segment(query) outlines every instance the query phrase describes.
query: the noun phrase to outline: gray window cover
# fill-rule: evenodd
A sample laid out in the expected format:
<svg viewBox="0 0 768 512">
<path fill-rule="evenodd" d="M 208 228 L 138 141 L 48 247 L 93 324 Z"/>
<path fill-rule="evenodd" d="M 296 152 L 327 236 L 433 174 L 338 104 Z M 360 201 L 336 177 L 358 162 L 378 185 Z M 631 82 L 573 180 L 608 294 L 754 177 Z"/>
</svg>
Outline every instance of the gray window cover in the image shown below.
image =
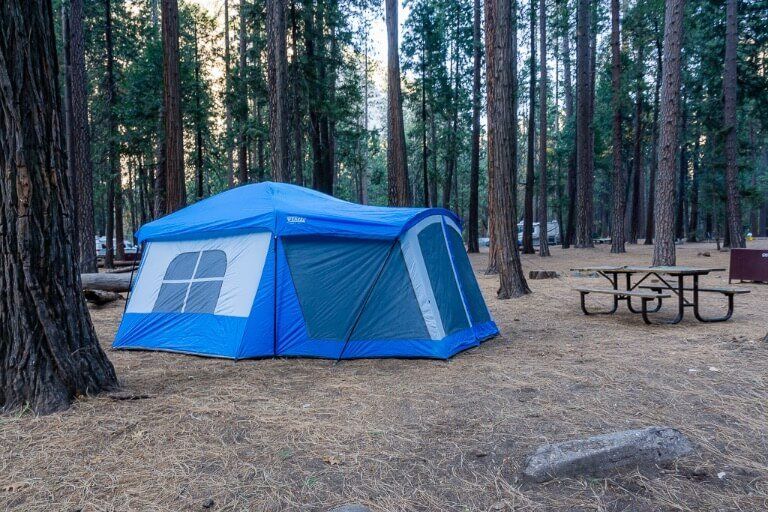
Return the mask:
<svg viewBox="0 0 768 512">
<path fill-rule="evenodd" d="M 431 339 L 424 321 L 399 244 L 393 251 L 377 283 L 374 288 L 351 338 L 353 340 L 369 340 L 380 339 L 384 340 L 407 339 Z"/>
<path fill-rule="evenodd" d="M 392 241 L 376 241 L 312 236 L 308 237 L 287 237 L 282 239 L 287 260 L 310 338 L 325 340 L 344 340 L 347 335 L 368 291 L 380 269 L 392 245 Z"/>
<path fill-rule="evenodd" d="M 153 311 L 158 312 L 213 313 L 216 308 L 227 266 L 227 256 L 221 249 L 204 251 L 181 253 L 174 258 L 168 266 Z"/>
<path fill-rule="evenodd" d="M 445 240 L 441 223 L 433 223 L 422 230 L 418 235 L 419 242 L 424 260 L 446 334 L 449 335 L 459 330 L 470 327 L 468 321 L 451 263 Z"/>
<path fill-rule="evenodd" d="M 473 324 L 478 324 L 490 321 L 490 317 L 480 289 L 473 271 L 461 237 L 453 228 L 446 227 L 450 247 L 456 269 L 461 287 L 464 294 Z"/>
</svg>

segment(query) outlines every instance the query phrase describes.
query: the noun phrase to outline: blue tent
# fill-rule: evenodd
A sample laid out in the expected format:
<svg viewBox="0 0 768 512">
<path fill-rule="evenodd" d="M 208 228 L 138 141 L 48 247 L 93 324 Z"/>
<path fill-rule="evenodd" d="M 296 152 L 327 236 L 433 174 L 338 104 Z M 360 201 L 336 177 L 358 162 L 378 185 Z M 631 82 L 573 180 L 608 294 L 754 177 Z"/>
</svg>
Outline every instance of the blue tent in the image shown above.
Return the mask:
<svg viewBox="0 0 768 512">
<path fill-rule="evenodd" d="M 113 348 L 160 350 L 237 359 L 274 356 L 300 356 L 329 358 L 410 357 L 447 358 L 499 333 L 484 301 L 463 245 L 459 219 L 448 210 L 365 206 L 346 202 L 303 187 L 268 182 L 234 188 L 143 226 L 136 236 L 146 248 Z"/>
</svg>

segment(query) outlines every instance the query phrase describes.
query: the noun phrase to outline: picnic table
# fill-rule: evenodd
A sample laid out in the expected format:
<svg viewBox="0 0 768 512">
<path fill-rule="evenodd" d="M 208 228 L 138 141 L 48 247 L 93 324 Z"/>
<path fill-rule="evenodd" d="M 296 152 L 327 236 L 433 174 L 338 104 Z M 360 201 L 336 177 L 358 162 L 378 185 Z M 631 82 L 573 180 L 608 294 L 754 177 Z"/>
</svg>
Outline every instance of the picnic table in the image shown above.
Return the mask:
<svg viewBox="0 0 768 512">
<path fill-rule="evenodd" d="M 725 271 L 725 268 L 674 266 L 595 266 L 590 267 L 573 268 L 572 271 L 595 272 L 608 280 L 612 284 L 612 289 L 576 288 L 581 294 L 581 308 L 586 315 L 597 314 L 612 314 L 616 312 L 620 301 L 626 302 L 628 310 L 633 313 L 640 313 L 647 324 L 653 324 L 649 315 L 660 311 L 663 299 L 676 298 L 678 306 L 677 316 L 670 320 L 659 320 L 655 323 L 677 324 L 683 319 L 685 308 L 692 308 L 696 319 L 702 322 L 726 322 L 733 314 L 735 295 L 749 293 L 749 290 L 733 288 L 709 287 L 701 287 L 699 278 L 712 272 Z M 700 311 L 700 297 L 701 293 L 715 293 L 728 296 L 728 310 L 725 315 L 718 317 L 704 317 Z M 608 311 L 589 311 L 586 306 L 586 295 L 591 293 L 613 295 L 613 307 Z M 632 302 L 633 298 L 641 300 L 641 310 L 636 309 Z M 692 296 L 688 298 L 684 292 L 692 292 Z M 650 302 L 656 302 L 652 310 L 649 306 Z M 642 276 L 633 282 L 634 275 Z M 651 277 L 656 278 L 657 282 L 650 282 Z M 623 283 L 619 277 L 624 276 Z"/>
</svg>

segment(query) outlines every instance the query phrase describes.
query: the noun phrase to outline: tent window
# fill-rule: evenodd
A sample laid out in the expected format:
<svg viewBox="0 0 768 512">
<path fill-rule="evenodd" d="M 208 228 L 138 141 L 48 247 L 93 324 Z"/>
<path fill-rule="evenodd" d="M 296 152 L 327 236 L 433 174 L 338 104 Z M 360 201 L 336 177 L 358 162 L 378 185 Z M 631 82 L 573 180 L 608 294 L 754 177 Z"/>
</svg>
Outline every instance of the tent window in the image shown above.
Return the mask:
<svg viewBox="0 0 768 512">
<path fill-rule="evenodd" d="M 181 253 L 172 260 L 167 269 L 153 311 L 161 312 L 214 313 L 217 305 L 227 266 L 227 258 L 225 252 L 218 250 L 202 251 Z"/>
</svg>

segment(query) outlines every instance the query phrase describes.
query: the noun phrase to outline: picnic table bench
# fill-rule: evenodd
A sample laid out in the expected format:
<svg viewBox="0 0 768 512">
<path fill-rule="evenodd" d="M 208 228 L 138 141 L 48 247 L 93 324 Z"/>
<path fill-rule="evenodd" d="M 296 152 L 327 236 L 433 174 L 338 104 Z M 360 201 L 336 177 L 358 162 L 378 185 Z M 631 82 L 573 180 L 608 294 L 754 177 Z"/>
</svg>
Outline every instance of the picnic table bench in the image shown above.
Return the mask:
<svg viewBox="0 0 768 512">
<path fill-rule="evenodd" d="M 750 290 L 732 288 L 706 287 L 699 287 L 699 277 L 717 271 L 725 271 L 721 268 L 702 268 L 678 266 L 660 266 L 654 267 L 632 266 L 597 266 L 571 269 L 572 271 L 595 272 L 607 279 L 612 285 L 612 289 L 584 288 L 574 288 L 581 294 L 581 309 L 586 314 L 612 314 L 616 312 L 620 301 L 626 302 L 628 310 L 633 313 L 640 313 L 647 324 L 653 324 L 648 314 L 659 312 L 663 299 L 677 297 L 678 307 L 677 315 L 671 320 L 657 320 L 657 323 L 675 324 L 680 322 L 684 315 L 685 308 L 692 308 L 696 319 L 702 322 L 721 322 L 730 319 L 733 313 L 735 295 L 749 293 Z M 699 310 L 699 293 L 719 293 L 728 297 L 728 310 L 725 315 L 718 317 L 704 317 Z M 586 295 L 591 293 L 613 295 L 613 306 L 611 310 L 602 312 L 589 311 L 586 306 Z M 651 275 L 659 280 L 660 284 L 642 285 Z M 641 300 L 641 307 L 638 311 L 632 303 L 633 297 Z M 623 289 L 619 288 L 619 277 L 622 273 L 625 277 Z M 632 277 L 635 273 L 644 276 L 632 284 Z M 649 309 L 648 302 L 657 301 L 654 309 Z M 693 292 L 691 300 L 685 296 L 685 292 Z M 688 285 L 684 281 L 691 277 L 692 283 Z"/>
</svg>

